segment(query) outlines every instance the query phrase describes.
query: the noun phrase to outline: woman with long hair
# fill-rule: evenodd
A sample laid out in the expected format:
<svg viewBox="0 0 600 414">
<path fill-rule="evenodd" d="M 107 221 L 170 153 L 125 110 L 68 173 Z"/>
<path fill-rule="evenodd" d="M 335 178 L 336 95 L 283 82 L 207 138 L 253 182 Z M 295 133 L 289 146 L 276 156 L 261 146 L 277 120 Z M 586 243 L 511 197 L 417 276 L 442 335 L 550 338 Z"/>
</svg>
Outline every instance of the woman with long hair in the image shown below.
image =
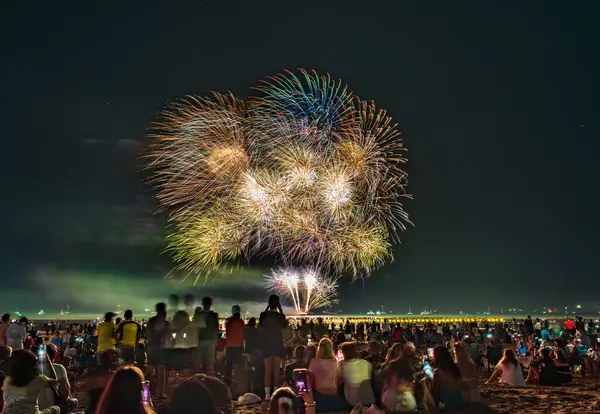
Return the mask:
<svg viewBox="0 0 600 414">
<path fill-rule="evenodd" d="M 312 381 L 311 385 L 314 399 L 320 410 L 327 411 L 342 411 L 347 408 L 346 401 L 338 392 L 337 362 L 333 351 L 334 347 L 333 342 L 328 338 L 322 338 L 319 342 L 316 352 L 316 357 L 309 362 L 309 369 L 310 377 Z"/>
<path fill-rule="evenodd" d="M 449 351 L 445 346 L 440 345 L 434 348 L 434 354 L 435 368 L 433 374 L 433 381 L 432 392 L 438 404 L 442 404 L 448 409 L 461 409 L 463 405 L 462 389 L 463 385 L 461 372 L 459 367 L 455 364 Z"/>
<path fill-rule="evenodd" d="M 414 376 L 415 372 L 407 358 L 401 356 L 387 362 L 382 368 L 380 378 L 383 380 L 381 396 L 381 402 L 383 407 L 391 411 L 413 411 L 417 409 L 417 404 L 415 396 Z"/>
<path fill-rule="evenodd" d="M 518 360 L 516 359 L 514 351 L 511 349 L 505 349 L 502 358 L 496 366 L 495 370 L 488 381 L 485 383 L 490 383 L 500 377 L 503 384 L 513 387 L 523 387 L 527 386 Z"/>
<path fill-rule="evenodd" d="M 101 397 L 96 414 L 155 414 L 149 401 L 145 401 L 144 397 L 151 398 L 144 390 L 145 377 L 139 368 L 132 366 L 123 366 L 117 370 L 108 383 Z"/>
<path fill-rule="evenodd" d="M 566 359 L 563 350 L 556 346 L 553 350 L 553 358 L 559 377 L 561 385 L 562 384 L 570 383 L 573 379 L 572 373 L 571 373 L 569 364 Z"/>
<path fill-rule="evenodd" d="M 404 345 L 399 343 L 394 343 L 387 351 L 384 363 L 382 364 L 385 365 L 403 356 L 403 353 Z M 383 370 L 383 365 L 382 367 Z"/>
<path fill-rule="evenodd" d="M 470 351 L 464 343 L 456 343 L 453 348 L 456 365 L 459 367 L 462 376 L 463 384 L 463 399 L 466 404 L 470 404 L 478 402 L 480 400 L 480 396 L 476 386 L 479 372 L 477 367 L 471 358 Z"/>
<path fill-rule="evenodd" d="M 259 324 L 263 332 L 262 341 L 262 355 L 264 359 L 264 377 L 265 399 L 270 399 L 271 391 L 271 387 L 275 390 L 280 386 L 280 372 L 281 360 L 284 355 L 283 330 L 286 326 L 286 319 L 283 312 L 278 295 L 270 295 L 267 308 L 260 314 Z"/>
</svg>

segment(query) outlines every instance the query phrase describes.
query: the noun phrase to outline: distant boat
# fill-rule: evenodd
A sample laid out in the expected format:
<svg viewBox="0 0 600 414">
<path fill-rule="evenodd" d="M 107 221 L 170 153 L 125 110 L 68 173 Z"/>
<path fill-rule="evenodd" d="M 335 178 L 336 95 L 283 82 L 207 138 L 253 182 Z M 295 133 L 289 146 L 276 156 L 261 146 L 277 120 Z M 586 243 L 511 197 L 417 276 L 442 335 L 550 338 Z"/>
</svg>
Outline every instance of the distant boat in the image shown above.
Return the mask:
<svg viewBox="0 0 600 414">
<path fill-rule="evenodd" d="M 66 314 L 70 314 L 70 305 L 67 306 L 67 311 L 63 313 L 62 313 L 62 309 L 61 311 L 61 314 Z"/>
<path fill-rule="evenodd" d="M 371 310 L 367 312 L 367 315 L 373 315 L 376 313 Z"/>
<path fill-rule="evenodd" d="M 413 315 L 412 311 L 411 313 L 411 308 L 410 305 L 407 313 L 407 315 Z"/>
<path fill-rule="evenodd" d="M 44 315 L 45 314 L 44 310 L 40 310 L 38 313 L 38 315 Z"/>
</svg>

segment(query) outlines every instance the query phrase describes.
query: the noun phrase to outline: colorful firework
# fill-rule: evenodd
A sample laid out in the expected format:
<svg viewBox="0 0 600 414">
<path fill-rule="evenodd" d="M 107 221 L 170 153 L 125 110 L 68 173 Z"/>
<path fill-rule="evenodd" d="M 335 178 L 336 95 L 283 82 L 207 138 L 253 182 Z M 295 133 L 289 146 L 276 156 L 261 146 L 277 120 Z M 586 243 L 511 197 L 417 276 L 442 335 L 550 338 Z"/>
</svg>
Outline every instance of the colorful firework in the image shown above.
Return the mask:
<svg viewBox="0 0 600 414">
<path fill-rule="evenodd" d="M 258 256 L 273 255 L 287 265 L 312 265 L 336 277 L 351 274 L 354 278 L 366 276 L 392 258 L 391 244 L 399 242 L 399 234 L 410 221 L 402 206 L 402 198 L 406 197 L 407 175 L 402 168 L 405 150 L 398 129 L 384 111 L 356 97 L 339 81 L 300 69 L 299 74 L 288 72 L 270 78 L 256 88 L 259 94 L 246 103 L 230 95 L 213 94 L 210 98 L 188 97 L 168 105 L 160 114 L 150 133 L 152 144 L 148 159 L 160 203 L 170 211 L 175 232 L 169 239 L 169 246 L 179 267 L 202 277 L 219 268 Z"/>
<path fill-rule="evenodd" d="M 283 267 L 272 270 L 270 274 L 266 276 L 266 280 L 267 288 L 280 296 L 289 298 L 292 300 L 295 311 L 299 314 L 306 314 L 315 309 L 322 308 L 337 302 L 337 283 L 336 278 L 322 276 L 317 268 L 311 267 L 295 268 L 287 267 Z"/>
</svg>

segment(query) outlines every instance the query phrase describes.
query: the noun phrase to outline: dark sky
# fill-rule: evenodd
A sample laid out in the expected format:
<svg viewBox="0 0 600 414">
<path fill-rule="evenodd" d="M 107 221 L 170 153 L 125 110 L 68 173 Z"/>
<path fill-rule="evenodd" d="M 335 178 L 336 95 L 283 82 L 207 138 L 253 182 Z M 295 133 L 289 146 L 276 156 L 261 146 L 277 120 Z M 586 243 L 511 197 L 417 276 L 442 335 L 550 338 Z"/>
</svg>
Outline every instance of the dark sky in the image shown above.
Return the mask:
<svg viewBox="0 0 600 414">
<path fill-rule="evenodd" d="M 102 275 L 113 275 L 112 283 L 125 290 L 130 279 L 160 286 L 172 263 L 162 252 L 164 217 L 151 215 L 156 209 L 136 159 L 153 115 L 165 101 L 183 95 L 229 90 L 244 98 L 259 79 L 287 68 L 313 68 L 343 79 L 362 98 L 373 99 L 400 123 L 408 149 L 409 189 L 416 199 L 405 206 L 417 226 L 403 235 L 403 244 L 395 248 L 395 261 L 374 274 L 365 284 L 342 281 L 342 309 L 358 312 L 384 304 L 388 309 L 435 307 L 451 312 L 470 309 L 572 305 L 578 302 L 600 308 L 599 202 L 599 65 L 597 19 L 600 3 L 593 1 L 467 1 L 242 1 L 208 0 L 184 3 L 174 2 L 113 2 L 35 2 L 5 1 L 0 7 L 2 150 L 2 193 L 0 209 L 4 221 L 0 247 L 0 308 L 61 306 L 75 294 L 85 306 L 86 292 L 72 292 L 73 278 L 94 283 Z M 263 300 L 256 286 L 261 271 L 253 271 L 247 289 L 232 291 L 218 282 L 203 290 L 238 300 Z M 56 290 L 49 300 L 47 289 Z"/>
</svg>

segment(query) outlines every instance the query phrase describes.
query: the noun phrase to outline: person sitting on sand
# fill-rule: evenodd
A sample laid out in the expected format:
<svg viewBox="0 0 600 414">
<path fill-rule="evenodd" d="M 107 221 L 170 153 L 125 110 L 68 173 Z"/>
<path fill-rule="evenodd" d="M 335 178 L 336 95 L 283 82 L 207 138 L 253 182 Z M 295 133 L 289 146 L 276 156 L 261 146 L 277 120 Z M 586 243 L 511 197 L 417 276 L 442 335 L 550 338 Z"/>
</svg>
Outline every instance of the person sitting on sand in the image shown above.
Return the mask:
<svg viewBox="0 0 600 414">
<path fill-rule="evenodd" d="M 63 365 L 51 362 L 55 360 L 57 353 L 57 349 L 53 344 L 49 344 L 46 348 L 47 357 L 42 361 L 37 361 L 43 363 L 41 372 L 51 378 L 58 382 L 55 389 L 62 398 L 60 399 L 72 400 L 72 405 L 76 406 L 78 402 L 70 397 L 71 388 L 66 368 Z M 49 387 L 47 387 L 39 394 L 39 406 L 42 411 L 48 407 L 54 406 L 59 404 L 55 391 Z"/>
<path fill-rule="evenodd" d="M 413 411 L 417 409 L 417 405 L 415 396 L 414 369 L 406 358 L 400 357 L 387 363 L 379 374 L 383 383 L 381 397 L 381 402 L 383 407 L 391 411 L 405 412 L 406 411 Z"/>
<path fill-rule="evenodd" d="M 556 386 L 560 385 L 559 375 L 554 362 L 550 357 L 550 349 L 544 348 L 539 351 L 541 359 L 534 364 L 530 365 L 529 369 L 529 373 L 526 380 L 528 384 L 538 383 L 545 386 Z"/>
<path fill-rule="evenodd" d="M 338 383 L 337 372 L 337 363 L 333 351 L 333 342 L 328 338 L 322 338 L 319 343 L 316 353 L 316 357 L 310 361 L 309 368 L 310 377 L 312 381 L 311 386 L 313 393 L 314 400 L 319 405 L 319 410 L 330 411 L 341 411 L 348 407 L 344 398 L 338 394 L 337 383 Z"/>
<path fill-rule="evenodd" d="M 96 414 L 154 414 L 154 410 L 151 408 L 151 403 L 144 401 L 144 387 L 145 379 L 143 373 L 139 368 L 132 366 L 123 366 L 117 370 L 108 383 L 101 397 Z"/>
<path fill-rule="evenodd" d="M 10 369 L 10 374 L 6 377 L 3 387 L 3 397 L 4 405 L 2 413 L 7 414 L 18 414 L 22 413 L 33 414 L 41 414 L 38 403 L 38 398 L 40 394 L 46 386 L 56 386 L 58 381 L 39 374 L 38 369 L 38 362 L 35 354 L 27 350 L 19 350 L 14 353 L 11 360 Z M 42 414 L 58 414 L 62 411 L 57 405 L 45 409 Z"/>
<path fill-rule="evenodd" d="M 519 355 L 523 357 L 526 356 L 527 356 L 528 350 L 527 345 L 526 347 L 522 341 L 520 341 L 517 348 Z"/>
<path fill-rule="evenodd" d="M 312 344 L 306 347 L 306 356 L 305 358 L 307 363 L 310 364 L 310 363 L 317 355 L 317 344 L 316 346 L 313 342 Z"/>
<path fill-rule="evenodd" d="M 498 363 L 502 357 L 502 345 L 498 342 L 496 338 L 493 338 L 490 344 L 487 346 L 486 357 L 488 365 L 488 370 L 491 365 L 496 366 Z"/>
<path fill-rule="evenodd" d="M 347 402 L 352 406 L 359 404 L 365 406 L 372 405 L 375 401 L 374 394 L 371 385 L 372 371 L 372 367 L 370 363 L 360 358 L 355 342 L 347 342 L 342 344 L 340 348 L 344 359 L 338 366 L 338 378 L 344 387 L 344 394 Z"/>
<path fill-rule="evenodd" d="M 170 397 L 167 403 L 166 414 L 194 414 L 200 412 L 204 414 L 221 414 L 218 410 L 213 396 L 207 384 L 197 374 L 184 381 L 175 388 Z"/>
<path fill-rule="evenodd" d="M 289 384 L 291 384 L 293 379 L 293 370 L 303 368 L 308 368 L 308 363 L 305 361 L 306 347 L 302 345 L 298 345 L 294 350 L 293 354 L 294 360 L 289 364 L 285 368 L 285 381 Z"/>
<path fill-rule="evenodd" d="M 493 382 L 500 377 L 502 384 L 512 387 L 526 387 L 527 385 L 524 379 L 521 367 L 515 356 L 514 351 L 510 349 L 505 349 L 503 357 L 497 365 L 489 380 L 485 383 L 488 384 Z"/>
<path fill-rule="evenodd" d="M 478 402 L 480 398 L 480 396 L 476 386 L 479 373 L 478 368 L 470 357 L 470 353 L 465 344 L 458 343 L 454 345 L 454 351 L 455 361 L 461 372 L 463 383 L 463 399 L 466 404 L 470 404 Z"/>
<path fill-rule="evenodd" d="M 560 385 L 565 384 L 572 382 L 573 378 L 568 362 L 566 360 L 563 350 L 556 346 L 553 350 L 553 359 L 558 373 Z"/>
<path fill-rule="evenodd" d="M 204 374 L 196 374 L 195 377 L 202 381 L 211 393 L 218 411 L 223 414 L 229 414 L 233 412 L 232 399 L 232 395 L 230 389 L 225 383 L 215 376 Z"/>
<path fill-rule="evenodd" d="M 434 348 L 434 357 L 435 369 L 433 373 L 433 380 L 432 393 L 438 404 L 442 404 L 448 409 L 461 409 L 463 405 L 462 388 L 463 388 L 461 371 L 457 365 L 453 361 L 449 351 L 445 346 L 439 345 Z"/>
</svg>

